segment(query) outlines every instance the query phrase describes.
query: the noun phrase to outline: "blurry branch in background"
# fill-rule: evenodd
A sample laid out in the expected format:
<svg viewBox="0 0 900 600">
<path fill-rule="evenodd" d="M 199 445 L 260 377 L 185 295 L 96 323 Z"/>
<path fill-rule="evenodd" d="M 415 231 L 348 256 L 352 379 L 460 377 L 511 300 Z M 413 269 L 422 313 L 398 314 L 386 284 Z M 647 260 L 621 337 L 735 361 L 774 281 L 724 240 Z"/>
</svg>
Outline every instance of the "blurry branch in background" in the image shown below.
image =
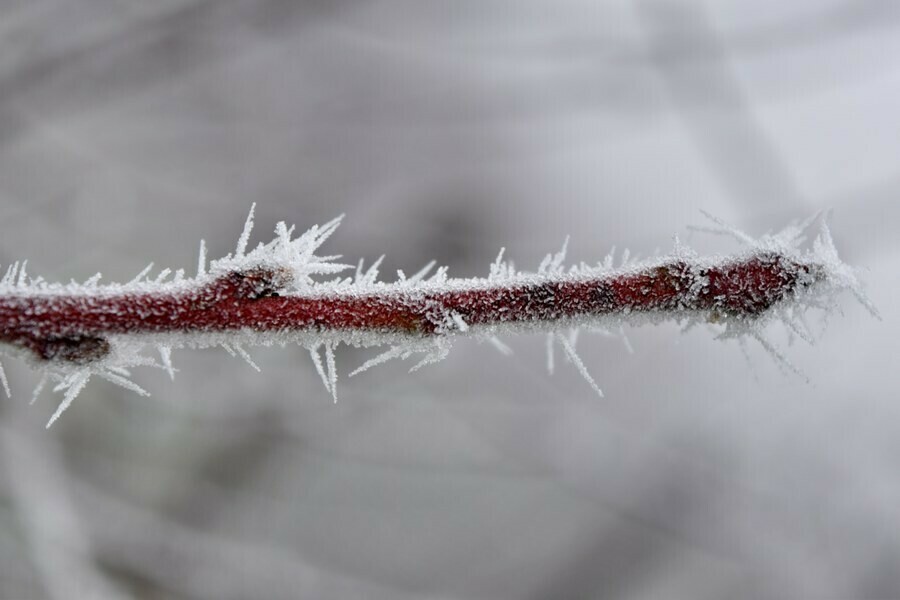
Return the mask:
<svg viewBox="0 0 900 600">
<path fill-rule="evenodd" d="M 553 349 L 557 345 L 599 395 L 603 396 L 574 347 L 580 329 L 621 332 L 624 326 L 676 320 L 687 328 L 706 322 L 722 325 L 721 338 L 755 338 L 783 367 L 800 374 L 763 332 L 772 319 L 781 321 L 797 336 L 811 342 L 814 336 L 802 317 L 809 308 L 832 310 L 836 293 L 850 289 L 872 312 L 852 269 L 840 261 L 824 219 L 810 249 L 800 248 L 816 217 L 758 240 L 711 217 L 712 226 L 700 229 L 733 237 L 746 247 L 743 253 L 728 257 L 701 257 L 677 243 L 673 254 L 635 263 L 625 253 L 617 267 L 612 253 L 595 265 L 580 264 L 565 268 L 566 245 L 557 253 L 547 255 L 536 272 L 520 271 L 500 253 L 486 278 L 450 279 L 444 266 L 431 273 L 434 262 L 408 278 L 401 270 L 395 283 L 377 281 L 380 259 L 366 270 L 360 260 L 354 276 L 325 279 L 352 267 L 335 262 L 341 257 L 315 254 L 341 223 L 339 218 L 294 237 L 294 228 L 278 222 L 275 240 L 247 251 L 254 217 L 252 208 L 234 253 L 208 264 L 202 241 L 196 277 L 165 269 L 151 278 L 152 263 L 127 284 L 99 285 L 100 273 L 83 283 L 53 284 L 27 276 L 24 263 L 10 266 L 0 284 L 0 339 L 6 352 L 25 358 L 44 374 L 33 398 L 50 379 L 65 396 L 47 427 L 64 411 L 94 375 L 146 396 L 147 392 L 130 379 L 130 367 L 152 365 L 175 376 L 170 354 L 174 348 L 219 346 L 257 368 L 244 346 L 295 343 L 307 348 L 326 389 L 337 399 L 336 346 L 343 343 L 359 347 L 388 346 L 387 350 L 355 370 L 351 376 L 391 359 L 424 355 L 412 370 L 447 357 L 455 337 L 491 340 L 503 353 L 509 350 L 496 335 L 524 331 L 545 331 L 548 335 L 548 369 L 553 370 Z M 148 348 L 158 351 L 158 359 L 145 353 Z M 0 378 L 9 393 L 8 383 L 0 367 Z"/>
<path fill-rule="evenodd" d="M 32 557 L 31 561 L 48 596 L 56 600 L 85 597 L 107 600 L 115 600 L 130 597 L 107 579 L 97 565 L 90 539 L 79 514 L 71 501 L 67 469 L 61 458 L 57 440 L 47 436 L 37 437 L 28 435 L 22 407 L 16 406 L 6 413 L 9 419 L 0 424 L 0 451 L 8 476 L 8 496 L 21 524 L 21 532 Z"/>
<path fill-rule="evenodd" d="M 665 85 L 674 106 L 711 171 L 731 193 L 733 199 L 745 207 L 785 208 L 795 213 L 809 210 L 808 205 L 801 197 L 788 168 L 752 113 L 751 106 L 728 64 L 728 46 L 722 43 L 709 22 L 702 6 L 687 2 L 658 2 L 654 0 L 642 0 L 638 5 L 638 12 L 646 26 L 651 59 Z"/>
</svg>

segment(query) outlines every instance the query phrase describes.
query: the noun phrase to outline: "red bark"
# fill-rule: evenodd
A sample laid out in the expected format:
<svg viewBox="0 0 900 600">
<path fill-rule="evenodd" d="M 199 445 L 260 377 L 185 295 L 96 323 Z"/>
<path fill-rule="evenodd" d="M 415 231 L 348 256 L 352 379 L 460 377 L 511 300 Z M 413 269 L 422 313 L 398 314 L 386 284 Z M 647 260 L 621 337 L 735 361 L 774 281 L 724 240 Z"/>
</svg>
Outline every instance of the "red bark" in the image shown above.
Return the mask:
<svg viewBox="0 0 900 600">
<path fill-rule="evenodd" d="M 290 282 L 288 273 L 262 268 L 226 275 L 199 289 L 177 293 L 10 294 L 0 297 L 0 341 L 29 350 L 41 359 L 85 363 L 103 357 L 110 349 L 106 336 L 113 334 L 236 331 L 360 330 L 428 336 L 443 333 L 447 314 L 454 311 L 469 325 L 555 321 L 560 319 L 633 312 L 666 311 L 703 311 L 753 319 L 795 291 L 811 268 L 777 255 L 758 255 L 745 260 L 704 268 L 681 260 L 633 272 L 579 279 L 553 278 L 533 283 L 488 282 L 482 287 L 428 291 L 397 287 L 368 293 L 321 295 L 277 295 Z"/>
</svg>

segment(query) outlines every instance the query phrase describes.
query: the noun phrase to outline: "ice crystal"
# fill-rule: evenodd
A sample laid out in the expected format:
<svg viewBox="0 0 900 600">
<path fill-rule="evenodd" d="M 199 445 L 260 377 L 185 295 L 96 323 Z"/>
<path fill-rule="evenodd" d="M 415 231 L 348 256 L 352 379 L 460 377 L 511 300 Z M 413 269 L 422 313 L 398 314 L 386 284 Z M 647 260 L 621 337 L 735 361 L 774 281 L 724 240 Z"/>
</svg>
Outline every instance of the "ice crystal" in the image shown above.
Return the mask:
<svg viewBox="0 0 900 600">
<path fill-rule="evenodd" d="M 458 336 L 491 342 L 504 355 L 512 352 L 497 336 L 522 331 L 547 331 L 547 369 L 555 371 L 555 345 L 600 396 L 602 391 L 575 350 L 578 333 L 583 329 L 621 338 L 628 352 L 633 352 L 623 326 L 674 320 L 685 330 L 705 322 L 721 328 L 719 338 L 755 339 L 785 370 L 801 373 L 765 333 L 771 322 L 782 322 L 792 336 L 811 342 L 815 339 L 804 317 L 809 309 L 835 310 L 837 294 L 848 289 L 874 316 L 878 313 L 864 295 L 854 270 L 839 259 L 825 218 L 818 215 L 757 239 L 708 215 L 710 224 L 696 229 L 732 237 L 744 247 L 742 253 L 727 257 L 701 257 L 677 240 L 671 254 L 639 262 L 624 251 L 617 262 L 614 249 L 598 264 L 565 266 L 568 237 L 558 252 L 547 254 L 534 272 L 518 270 L 501 249 L 485 278 L 453 279 L 432 261 L 410 277 L 399 271 L 395 283 L 378 280 L 382 256 L 366 268 L 361 259 L 355 267 L 338 262 L 340 255 L 319 255 L 319 249 L 339 226 L 342 216 L 295 236 L 294 229 L 279 221 L 272 241 L 249 248 L 255 205 L 250 211 L 233 253 L 208 262 L 205 241 L 200 243 L 196 277 L 186 278 L 183 270 L 164 269 L 152 277 L 152 262 L 126 284 L 100 284 L 100 273 L 82 283 L 58 284 L 27 276 L 26 262 L 10 264 L 0 283 L 0 351 L 22 357 L 44 373 L 34 395 L 35 399 L 49 379 L 64 397 L 47 426 L 53 423 L 95 375 L 144 396 L 148 393 L 131 379 L 129 369 L 138 366 L 158 367 L 174 379 L 173 349 L 219 346 L 259 370 L 244 346 L 296 343 L 307 349 L 326 390 L 337 401 L 336 347 L 342 343 L 360 347 L 387 346 L 385 350 L 351 372 L 351 377 L 388 361 L 420 356 L 410 371 L 444 359 Z M 810 244 L 806 239 L 817 221 L 821 224 Z M 5 372 L 0 364 L 0 382 L 9 394 Z M 147 353 L 154 349 L 160 360 Z"/>
</svg>

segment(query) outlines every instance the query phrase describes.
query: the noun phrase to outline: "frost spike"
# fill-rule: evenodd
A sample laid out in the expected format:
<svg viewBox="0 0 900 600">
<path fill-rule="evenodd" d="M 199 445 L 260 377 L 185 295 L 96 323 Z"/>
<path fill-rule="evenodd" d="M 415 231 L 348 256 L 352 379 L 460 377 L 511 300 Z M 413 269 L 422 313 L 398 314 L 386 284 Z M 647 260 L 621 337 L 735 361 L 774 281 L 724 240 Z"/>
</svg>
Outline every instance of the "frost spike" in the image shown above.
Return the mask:
<svg viewBox="0 0 900 600">
<path fill-rule="evenodd" d="M 254 362 L 248 352 L 239 344 L 235 344 L 234 348 L 239 355 L 254 369 L 258 372 L 261 371 L 260 367 Z"/>
<path fill-rule="evenodd" d="M 153 282 L 157 284 L 162 283 L 171 273 L 171 269 L 165 267 L 157 276 Z"/>
<path fill-rule="evenodd" d="M 548 333 L 546 340 L 547 369 L 549 374 L 552 375 L 554 374 L 555 366 L 554 346 L 555 338 L 555 333 Z"/>
<path fill-rule="evenodd" d="M 412 373 L 427 365 L 442 361 L 449 353 L 450 348 L 449 344 L 443 343 L 443 344 L 438 341 L 435 344 L 417 364 L 410 368 L 409 372 Z"/>
<path fill-rule="evenodd" d="M 503 342 L 495 336 L 491 336 L 487 338 L 489 342 L 501 355 L 509 356 L 513 354 L 512 348 Z"/>
<path fill-rule="evenodd" d="M 337 374 L 334 351 L 334 344 L 330 342 L 326 342 L 325 344 L 326 359 L 326 363 L 328 371 L 328 377 L 330 386 L 330 390 L 335 403 L 337 403 L 337 392 L 336 388 L 337 382 Z"/>
<path fill-rule="evenodd" d="M 318 235 L 316 236 L 315 247 L 319 246 L 327 240 L 336 230 L 342 222 L 345 217 L 344 212 L 319 228 Z"/>
<path fill-rule="evenodd" d="M 569 339 L 560 334 L 555 334 L 570 361 L 574 364 L 582 376 L 597 393 L 601 398 L 605 396 L 602 391 L 590 374 L 583 362 L 578 355 Z"/>
<path fill-rule="evenodd" d="M 168 373 L 170 380 L 174 381 L 175 373 L 171 359 L 172 347 L 159 345 L 158 349 L 163 368 Z"/>
<path fill-rule="evenodd" d="M 25 287 L 27 279 L 26 270 L 27 260 L 22 262 L 21 268 L 18 275 L 16 286 L 21 288 Z"/>
<path fill-rule="evenodd" d="M 67 384 L 61 389 L 66 389 L 64 397 L 46 425 L 48 430 L 52 425 L 71 404 L 74 399 L 86 385 L 90 378 L 90 371 L 83 371 L 75 374 L 69 378 Z"/>
<path fill-rule="evenodd" d="M 204 276 L 206 273 L 206 268 L 207 252 L 204 238 L 200 242 L 198 259 L 197 272 L 197 278 Z"/>
<path fill-rule="evenodd" d="M 125 285 L 127 286 L 139 283 L 142 279 L 143 280 L 152 269 L 155 263 L 151 262 L 130 281 Z"/>
<path fill-rule="evenodd" d="M 141 396 L 149 396 L 151 394 L 137 384 L 124 376 L 116 373 L 107 369 L 95 372 L 98 376 L 126 389 L 134 392 Z"/>
<path fill-rule="evenodd" d="M 352 377 L 369 369 L 392 359 L 400 357 L 404 352 L 404 348 L 401 346 L 392 346 L 391 348 L 384 352 L 365 362 L 359 367 L 350 373 L 349 373 L 348 377 Z"/>
<path fill-rule="evenodd" d="M 809 384 L 809 378 L 797 367 L 791 362 L 787 358 L 777 347 L 759 332 L 751 332 L 750 335 L 759 342 L 762 347 L 776 360 L 776 362 L 803 379 Z"/>
<path fill-rule="evenodd" d="M 309 349 L 310 356 L 316 370 L 321 379 L 326 391 L 331 392 L 329 378 L 324 369 L 318 349 L 321 344 L 317 344 Z"/>
<path fill-rule="evenodd" d="M 29 404 L 34 404 L 45 386 L 50 376 L 47 372 L 44 372 L 41 377 L 38 383 L 34 389 Z"/>
<path fill-rule="evenodd" d="M 241 234 L 236 245 L 235 256 L 237 258 L 243 257 L 245 252 L 253 226 L 254 215 L 256 204 L 254 201 L 251 206 Z"/>
<path fill-rule="evenodd" d="M 8 379 L 1 361 L 0 363 L 0 381 L 7 397 L 7 398 L 11 398 L 11 392 Z"/>
<path fill-rule="evenodd" d="M 408 283 L 416 283 L 424 279 L 428 274 L 436 265 L 436 260 L 431 260 L 418 271 L 414 274 L 408 279 Z"/>
<path fill-rule="evenodd" d="M 6 273 L 0 281 L 0 285 L 6 286 L 11 284 L 15 279 L 18 268 L 19 262 L 17 261 L 8 266 Z"/>
<path fill-rule="evenodd" d="M 506 249 L 505 247 L 501 247 L 500 251 L 492 264 L 491 263 L 489 274 L 489 280 L 498 279 L 501 275 L 503 267 L 503 263 L 502 259 Z"/>
<path fill-rule="evenodd" d="M 620 337 L 626 349 L 629 354 L 634 354 L 634 350 L 629 338 L 625 332 L 624 327 L 620 326 L 619 331 Z"/>
<path fill-rule="evenodd" d="M 690 230 L 701 231 L 714 234 L 731 236 L 738 241 L 743 244 L 751 247 L 756 245 L 756 240 L 742 231 L 725 223 L 721 220 L 701 208 L 700 211 L 706 218 L 719 227 L 690 226 Z"/>
</svg>

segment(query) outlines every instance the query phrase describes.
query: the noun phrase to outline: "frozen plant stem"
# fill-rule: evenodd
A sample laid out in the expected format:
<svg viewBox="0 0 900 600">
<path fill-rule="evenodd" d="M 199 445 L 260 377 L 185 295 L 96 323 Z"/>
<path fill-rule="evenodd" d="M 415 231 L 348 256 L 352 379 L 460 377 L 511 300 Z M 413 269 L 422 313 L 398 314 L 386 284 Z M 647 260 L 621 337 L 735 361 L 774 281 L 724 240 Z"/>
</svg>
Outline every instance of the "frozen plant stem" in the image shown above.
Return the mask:
<svg viewBox="0 0 900 600">
<path fill-rule="evenodd" d="M 308 347 L 327 389 L 337 398 L 334 347 L 341 342 L 359 346 L 390 345 L 390 349 L 353 373 L 393 358 L 425 353 L 417 367 L 444 358 L 454 337 L 464 336 L 496 340 L 496 334 L 519 330 L 545 330 L 560 343 L 566 355 L 599 393 L 599 389 L 575 352 L 574 334 L 581 327 L 621 332 L 621 325 L 669 320 L 720 323 L 725 338 L 745 334 L 754 337 L 786 367 L 796 370 L 762 334 L 762 325 L 777 317 L 803 338 L 810 337 L 799 319 L 807 307 L 830 309 L 835 292 L 849 288 L 868 307 L 851 269 L 839 261 L 824 220 L 810 251 L 798 249 L 812 220 L 756 240 L 715 220 L 712 232 L 730 234 L 747 246 L 743 253 L 729 257 L 701 258 L 678 244 L 673 254 L 640 264 L 613 265 L 613 256 L 595 266 L 562 267 L 566 249 L 547 257 L 535 273 L 519 272 L 499 255 L 488 278 L 448 279 L 444 267 L 426 279 L 432 264 L 413 276 L 391 283 L 377 282 L 377 263 L 364 272 L 361 262 L 354 277 L 318 281 L 350 267 L 334 262 L 339 256 L 317 256 L 315 252 L 337 227 L 339 219 L 292 239 L 293 230 L 279 222 L 274 240 L 247 253 L 253 210 L 233 254 L 207 265 L 203 243 L 196 277 L 188 280 L 180 270 L 168 282 L 169 270 L 148 280 L 149 267 L 126 285 L 97 285 L 98 275 L 84 284 L 59 285 L 26 278 L 24 266 L 12 265 L 0 284 L 0 342 L 8 353 L 23 355 L 59 383 L 57 390 L 67 392 L 54 420 L 94 374 L 144 394 L 129 378 L 127 368 L 139 365 L 159 366 L 172 375 L 171 348 L 220 346 L 254 364 L 242 346 L 293 342 Z M 147 345 L 157 347 L 162 363 L 142 354 Z M 325 346 L 325 366 L 318 352 Z"/>
<path fill-rule="evenodd" d="M 467 325 L 535 324 L 637 311 L 716 311 L 737 317 L 753 318 L 815 279 L 810 266 L 776 255 L 764 255 L 709 267 L 695 267 L 685 261 L 675 261 L 627 273 L 600 275 L 586 279 L 546 278 L 542 281 L 512 284 L 499 283 L 455 289 L 427 289 L 398 285 L 371 292 L 279 296 L 284 274 L 264 268 L 228 274 L 193 291 L 147 293 L 0 296 L 0 341 L 29 350 L 40 359 L 87 363 L 110 353 L 108 336 L 118 334 L 198 334 L 252 330 L 259 333 L 297 331 L 322 332 L 361 331 L 424 337 L 465 333 L 456 323 L 458 318 Z M 447 314 L 452 314 L 454 323 L 447 323 Z"/>
</svg>

